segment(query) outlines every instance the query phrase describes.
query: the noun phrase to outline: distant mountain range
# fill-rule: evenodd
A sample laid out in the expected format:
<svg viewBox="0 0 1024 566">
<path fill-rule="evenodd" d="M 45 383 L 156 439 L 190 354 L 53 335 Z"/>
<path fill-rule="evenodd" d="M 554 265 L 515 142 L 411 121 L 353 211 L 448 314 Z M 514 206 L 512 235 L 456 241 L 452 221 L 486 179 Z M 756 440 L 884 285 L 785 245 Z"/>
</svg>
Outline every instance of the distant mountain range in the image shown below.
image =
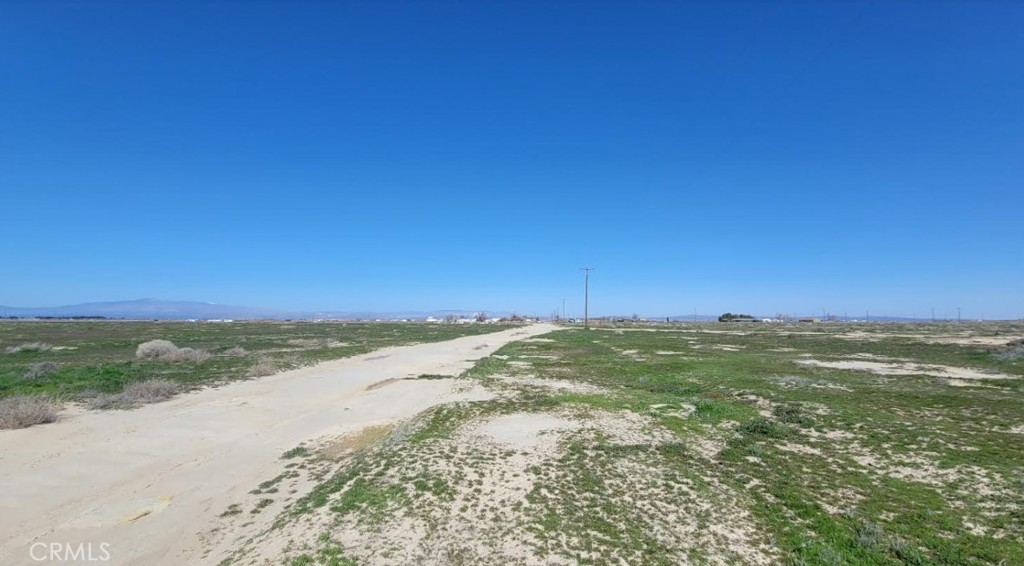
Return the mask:
<svg viewBox="0 0 1024 566">
<path fill-rule="evenodd" d="M 396 312 L 364 311 L 351 312 L 341 311 L 288 311 L 191 301 L 169 301 L 157 299 L 139 299 L 127 301 L 94 302 L 54 307 L 22 307 L 0 306 L 0 316 L 28 318 L 37 317 L 89 317 L 100 316 L 109 318 L 178 320 L 197 319 L 203 320 L 218 319 L 247 320 L 265 319 L 278 320 L 290 319 L 303 320 L 329 319 L 342 320 L 424 320 L 428 318 L 443 319 L 449 315 L 471 319 L 479 311 L 461 310 L 406 311 Z M 662 321 L 666 318 L 672 321 L 716 321 L 719 315 L 691 315 L 644 316 L 649 321 Z M 926 322 L 932 319 L 871 315 L 871 322 Z M 506 317 L 513 313 L 496 311 L 484 311 L 487 317 Z M 613 317 L 630 319 L 633 315 Z M 592 318 L 604 318 L 604 315 L 596 315 Z M 791 320 L 802 318 L 793 316 Z M 759 319 L 768 317 L 754 316 Z"/>
<path fill-rule="evenodd" d="M 192 301 L 168 301 L 156 299 L 139 299 L 126 301 L 95 302 L 53 307 L 22 307 L 0 306 L 0 316 L 29 318 L 36 317 L 83 317 L 100 316 L 109 318 L 183 320 L 192 319 L 222 319 L 243 320 L 266 319 L 321 319 L 366 320 L 380 319 L 391 320 L 423 320 L 431 317 L 441 319 L 449 315 L 472 317 L 479 311 L 449 310 L 395 312 L 355 312 L 323 311 L 295 312 Z M 493 317 L 506 316 L 510 313 L 488 311 L 486 316 Z"/>
<path fill-rule="evenodd" d="M 128 301 L 95 302 L 53 307 L 18 307 L 0 306 L 0 313 L 6 316 L 29 317 L 44 317 L 101 316 L 112 318 L 148 318 L 171 319 L 206 318 L 221 318 L 244 319 L 275 317 L 281 314 L 271 310 L 191 301 L 167 301 L 156 299 L 140 299 Z"/>
</svg>

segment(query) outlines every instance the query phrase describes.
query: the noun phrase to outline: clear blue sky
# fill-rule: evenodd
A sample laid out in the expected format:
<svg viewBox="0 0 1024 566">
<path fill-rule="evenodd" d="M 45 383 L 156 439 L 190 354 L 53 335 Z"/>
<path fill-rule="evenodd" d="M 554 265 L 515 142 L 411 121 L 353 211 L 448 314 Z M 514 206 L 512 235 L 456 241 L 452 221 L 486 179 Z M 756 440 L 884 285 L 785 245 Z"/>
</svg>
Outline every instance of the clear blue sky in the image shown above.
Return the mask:
<svg viewBox="0 0 1024 566">
<path fill-rule="evenodd" d="M 389 310 L 455 308 L 551 313 L 566 296 L 570 312 L 582 311 L 583 265 L 595 265 L 591 288 L 594 313 L 667 314 L 742 312 L 925 314 L 963 309 L 964 316 L 1024 317 L 1024 2 L 699 3 L 482 2 L 38 2 L 0 3 L 0 304 L 30 307 L 150 296 L 293 309 Z"/>
</svg>

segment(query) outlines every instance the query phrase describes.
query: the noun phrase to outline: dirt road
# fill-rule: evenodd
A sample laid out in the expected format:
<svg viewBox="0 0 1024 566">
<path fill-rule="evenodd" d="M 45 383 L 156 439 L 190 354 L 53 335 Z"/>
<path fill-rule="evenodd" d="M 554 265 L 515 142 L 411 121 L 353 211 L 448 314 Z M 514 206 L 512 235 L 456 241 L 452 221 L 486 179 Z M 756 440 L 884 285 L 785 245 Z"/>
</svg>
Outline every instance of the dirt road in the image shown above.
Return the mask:
<svg viewBox="0 0 1024 566">
<path fill-rule="evenodd" d="M 537 325 L 443 342 L 382 349 L 364 355 L 194 393 L 166 402 L 128 411 L 89 412 L 69 411 L 59 423 L 0 433 L 0 565 L 47 564 L 54 543 L 66 559 L 68 545 L 87 559 L 62 562 L 131 565 L 216 563 L 222 558 L 203 541 L 217 515 L 280 467 L 280 454 L 302 442 L 413 416 L 435 404 L 465 398 L 473 393 L 455 390 L 452 380 L 405 380 L 370 390 L 366 387 L 384 380 L 428 374 L 456 375 L 506 343 L 556 329 L 549 325 Z"/>
</svg>

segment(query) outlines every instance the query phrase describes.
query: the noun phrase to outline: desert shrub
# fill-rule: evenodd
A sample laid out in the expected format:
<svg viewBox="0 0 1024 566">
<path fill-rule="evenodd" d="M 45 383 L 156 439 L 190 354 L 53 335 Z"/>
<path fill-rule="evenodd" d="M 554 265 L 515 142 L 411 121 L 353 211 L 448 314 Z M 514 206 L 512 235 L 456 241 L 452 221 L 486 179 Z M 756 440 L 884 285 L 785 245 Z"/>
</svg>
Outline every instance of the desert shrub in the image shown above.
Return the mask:
<svg viewBox="0 0 1024 566">
<path fill-rule="evenodd" d="M 94 410 L 103 409 L 125 409 L 168 399 L 179 393 L 180 387 L 176 382 L 164 379 L 152 379 L 144 381 L 134 382 L 127 385 L 122 392 L 115 394 L 99 394 L 87 400 L 87 407 Z"/>
<path fill-rule="evenodd" d="M 57 420 L 60 407 L 53 399 L 47 396 L 35 395 L 14 395 L 0 400 L 0 429 L 12 429 L 29 427 L 33 425 L 53 422 Z"/>
<path fill-rule="evenodd" d="M 276 364 L 271 358 L 260 358 L 253 366 L 252 365 L 247 373 L 247 377 L 259 377 L 271 375 L 276 372 Z"/>
<path fill-rule="evenodd" d="M 993 357 L 999 360 L 1006 361 L 1013 361 L 1024 360 L 1024 340 L 1016 340 L 1009 343 L 1003 348 L 993 353 Z"/>
<path fill-rule="evenodd" d="M 136 357 L 140 359 L 160 359 L 170 354 L 179 348 L 168 340 L 152 340 L 143 343 L 138 346 L 136 352 Z"/>
<path fill-rule="evenodd" d="M 165 361 L 177 362 L 188 361 L 194 361 L 196 362 L 203 361 L 210 358 L 210 354 L 203 350 L 186 347 L 187 348 L 180 348 L 161 359 Z"/>
<path fill-rule="evenodd" d="M 234 357 L 244 357 L 249 354 L 248 350 L 242 347 L 236 346 L 224 351 L 224 355 Z"/>
<path fill-rule="evenodd" d="M 897 537 L 889 545 L 890 552 L 897 558 L 903 561 L 904 564 L 914 566 L 927 564 L 928 562 L 923 554 L 916 548 L 911 545 L 901 538 Z"/>
<path fill-rule="evenodd" d="M 44 379 L 57 371 L 58 365 L 53 362 L 40 362 L 32 365 L 23 376 L 26 380 L 35 380 Z"/>
<path fill-rule="evenodd" d="M 769 419 L 763 418 L 754 418 L 742 424 L 738 428 L 739 432 L 751 436 L 760 436 L 778 438 L 785 435 L 785 429 L 777 423 Z"/>
<path fill-rule="evenodd" d="M 814 422 L 810 415 L 798 404 L 789 403 L 775 406 L 772 413 L 782 422 L 787 423 L 796 424 L 802 427 L 808 427 L 813 426 Z"/>
<path fill-rule="evenodd" d="M 39 352 L 51 350 L 52 346 L 48 344 L 37 342 L 27 343 L 16 346 L 10 346 L 5 349 L 6 354 L 16 354 L 20 352 Z"/>
<path fill-rule="evenodd" d="M 83 393 L 84 405 L 91 410 L 103 410 L 117 408 L 124 408 L 120 405 L 121 399 L 120 394 L 111 394 L 90 392 L 88 393 Z"/>
<path fill-rule="evenodd" d="M 176 395 L 179 391 L 179 386 L 176 382 L 165 379 L 152 379 L 148 380 L 130 383 L 122 392 L 130 401 L 144 403 L 152 402 L 167 399 Z"/>
<path fill-rule="evenodd" d="M 180 348 L 171 342 L 166 340 L 152 340 L 143 343 L 138 346 L 136 353 L 136 357 L 140 359 L 176 362 L 187 361 L 202 361 L 209 358 L 210 354 L 204 351 L 191 348 Z"/>
</svg>

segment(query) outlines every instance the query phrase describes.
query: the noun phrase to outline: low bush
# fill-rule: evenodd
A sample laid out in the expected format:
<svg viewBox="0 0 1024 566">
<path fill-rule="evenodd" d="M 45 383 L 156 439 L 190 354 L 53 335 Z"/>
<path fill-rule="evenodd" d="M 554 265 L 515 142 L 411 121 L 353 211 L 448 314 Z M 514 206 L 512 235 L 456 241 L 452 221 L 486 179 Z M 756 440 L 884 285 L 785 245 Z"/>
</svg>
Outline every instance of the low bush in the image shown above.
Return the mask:
<svg viewBox="0 0 1024 566">
<path fill-rule="evenodd" d="M 178 350 L 178 347 L 168 340 L 152 340 L 143 343 L 138 346 L 136 352 L 136 357 L 140 359 L 161 359 Z"/>
<path fill-rule="evenodd" d="M 261 377 L 274 374 L 277 370 L 275 362 L 269 358 L 260 358 L 249 370 L 247 374 L 248 377 Z"/>
<path fill-rule="evenodd" d="M 191 348 L 180 348 L 171 342 L 166 340 L 152 340 L 139 345 L 136 351 L 136 357 L 140 359 L 176 362 L 189 361 L 202 361 L 209 358 L 210 354 L 203 350 L 199 350 Z"/>
<path fill-rule="evenodd" d="M 742 424 L 738 428 L 739 432 L 751 436 L 760 436 L 776 438 L 784 436 L 786 431 L 783 427 L 774 421 L 764 418 L 754 418 Z"/>
<path fill-rule="evenodd" d="M 174 381 L 163 379 L 151 379 L 144 381 L 134 382 L 127 385 L 122 392 L 115 394 L 99 394 L 87 400 L 87 407 L 95 410 L 102 409 L 125 409 L 165 400 L 175 396 L 180 390 L 179 385 Z"/>
<path fill-rule="evenodd" d="M 785 423 L 796 424 L 802 427 L 808 427 L 813 426 L 814 422 L 812 417 L 800 405 L 792 403 L 774 406 L 773 413 L 780 421 Z"/>
<path fill-rule="evenodd" d="M 1024 340 L 1016 340 L 1009 343 L 1002 349 L 993 353 L 993 357 L 1002 361 L 1013 361 L 1024 360 Z"/>
<path fill-rule="evenodd" d="M 38 424 L 56 422 L 61 405 L 48 396 L 36 395 L 15 395 L 0 399 L 0 429 L 10 429 L 23 428 Z"/>
<path fill-rule="evenodd" d="M 38 380 L 46 378 L 57 371 L 58 365 L 53 362 L 40 362 L 32 365 L 23 376 L 26 380 Z"/>
</svg>

